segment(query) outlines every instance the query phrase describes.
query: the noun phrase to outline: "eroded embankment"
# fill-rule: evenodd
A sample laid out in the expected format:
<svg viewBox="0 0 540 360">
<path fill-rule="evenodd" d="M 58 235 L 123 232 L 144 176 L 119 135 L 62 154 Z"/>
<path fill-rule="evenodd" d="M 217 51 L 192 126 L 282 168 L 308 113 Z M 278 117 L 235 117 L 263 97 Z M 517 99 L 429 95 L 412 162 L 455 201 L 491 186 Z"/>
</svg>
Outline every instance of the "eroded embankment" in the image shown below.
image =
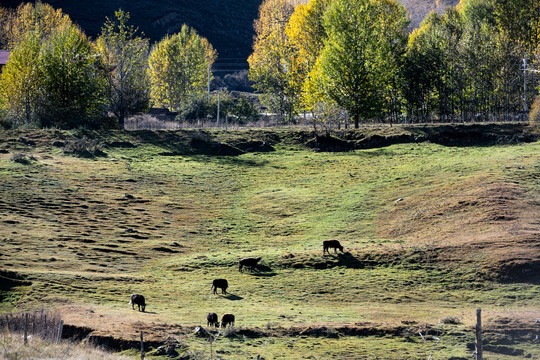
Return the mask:
<svg viewBox="0 0 540 360">
<path fill-rule="evenodd" d="M 64 149 L 73 147 L 77 141 L 83 138 L 94 141 L 100 148 L 99 156 L 106 156 L 107 148 L 134 148 L 142 144 L 152 144 L 163 148 L 162 156 L 193 155 L 198 154 L 205 155 L 236 156 L 246 152 L 272 152 L 275 146 L 284 145 L 310 149 L 327 152 L 340 152 L 383 147 L 396 144 L 429 142 L 449 146 L 495 145 L 537 141 L 540 137 L 540 130 L 523 123 L 500 124 L 446 125 L 422 125 L 376 126 L 359 129 L 334 130 L 278 129 L 249 129 L 221 132 L 200 129 L 192 130 L 163 131 L 157 130 L 105 131 L 78 130 L 74 131 L 46 130 L 3 130 L 0 142 L 0 152 L 8 152 L 43 147 Z"/>
</svg>

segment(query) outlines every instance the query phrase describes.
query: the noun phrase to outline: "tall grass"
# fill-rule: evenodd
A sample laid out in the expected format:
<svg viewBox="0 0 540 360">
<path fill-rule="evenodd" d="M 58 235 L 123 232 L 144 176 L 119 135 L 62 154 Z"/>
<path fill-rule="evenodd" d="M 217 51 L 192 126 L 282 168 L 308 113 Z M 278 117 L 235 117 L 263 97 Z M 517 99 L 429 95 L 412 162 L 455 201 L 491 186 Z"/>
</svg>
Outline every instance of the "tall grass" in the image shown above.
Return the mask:
<svg viewBox="0 0 540 360">
<path fill-rule="evenodd" d="M 14 333 L 5 329 L 0 332 L 0 359 L 5 360 L 25 360 L 36 359 L 45 360 L 50 359 L 93 360 L 97 359 L 104 360 L 114 360 L 129 359 L 128 357 L 112 354 L 86 344 L 76 344 L 68 342 L 63 342 L 59 344 L 44 340 L 39 337 L 30 337 L 25 347 L 22 333 Z"/>
</svg>

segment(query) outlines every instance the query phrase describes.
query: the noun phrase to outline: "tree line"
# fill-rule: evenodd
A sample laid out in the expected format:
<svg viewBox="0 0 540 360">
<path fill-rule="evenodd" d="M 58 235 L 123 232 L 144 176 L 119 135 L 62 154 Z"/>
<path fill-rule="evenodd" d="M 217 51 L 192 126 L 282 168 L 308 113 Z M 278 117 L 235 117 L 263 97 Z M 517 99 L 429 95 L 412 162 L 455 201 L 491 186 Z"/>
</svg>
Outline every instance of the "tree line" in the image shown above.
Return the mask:
<svg viewBox="0 0 540 360">
<path fill-rule="evenodd" d="M 147 110 L 150 106 L 167 108 L 171 111 L 183 110 L 189 102 L 205 93 L 213 74 L 209 71 L 218 54 L 207 39 L 201 36 L 193 29 L 184 24 L 179 33 L 166 36 L 151 47 L 148 39 L 129 23 L 130 14 L 121 10 L 116 11 L 113 19 L 107 19 L 98 38 L 93 41 L 65 14 L 46 3 L 24 4 L 13 10 L 0 8 L 0 49 L 10 49 L 10 57 L 0 76 L 0 118 L 4 127 L 54 127 L 58 128 L 97 127 L 123 127 L 127 115 Z"/>
<path fill-rule="evenodd" d="M 432 13 L 411 33 L 406 9 L 396 0 L 312 0 L 298 4 L 293 0 L 263 0 L 254 24 L 255 35 L 252 53 L 248 59 L 250 80 L 261 95 L 261 102 L 285 124 L 297 123 L 302 119 L 346 126 L 375 121 L 392 123 L 493 121 L 523 119 L 531 108 L 533 116 L 540 117 L 540 100 L 535 101 L 538 91 L 537 65 L 540 59 L 540 0 L 464 0 L 440 14 Z M 0 127 L 123 127 L 126 117 L 154 106 L 177 112 L 179 121 L 190 121 L 215 115 L 219 106 L 240 121 L 258 117 L 258 110 L 247 98 L 223 94 L 223 100 L 204 95 L 213 76 L 211 68 L 218 54 L 207 40 L 185 24 L 177 34 L 167 36 L 153 45 L 129 23 L 130 14 L 119 9 L 111 20 L 107 18 L 97 39 L 91 40 L 65 13 L 39 1 L 34 4 L 24 4 L 13 10 L 0 8 L 0 48 L 10 49 L 10 57 L 0 76 Z"/>
<path fill-rule="evenodd" d="M 352 120 L 356 128 L 362 122 L 374 121 L 411 123 L 432 121 L 449 122 L 508 120 L 523 119 L 538 93 L 538 83 L 535 68 L 540 58 L 540 0 L 461 0 L 457 7 L 447 8 L 442 14 L 432 13 L 424 20 L 419 28 L 410 33 L 406 9 L 397 0 L 312 0 L 299 6 L 288 0 L 265 0 L 261 5 L 255 25 L 256 33 L 253 52 L 249 58 L 250 76 L 256 89 L 263 94 L 262 101 L 286 122 L 295 122 L 298 114 L 308 113 L 313 119 L 347 125 Z"/>
</svg>

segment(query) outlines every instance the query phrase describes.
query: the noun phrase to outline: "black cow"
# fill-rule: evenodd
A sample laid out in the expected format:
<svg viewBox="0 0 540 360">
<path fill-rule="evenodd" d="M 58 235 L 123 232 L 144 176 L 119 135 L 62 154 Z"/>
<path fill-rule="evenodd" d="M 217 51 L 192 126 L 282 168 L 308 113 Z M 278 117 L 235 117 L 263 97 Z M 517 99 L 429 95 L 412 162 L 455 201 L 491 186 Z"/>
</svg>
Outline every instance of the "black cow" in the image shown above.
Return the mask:
<svg viewBox="0 0 540 360">
<path fill-rule="evenodd" d="M 212 312 L 207 314 L 207 327 L 214 326 L 217 328 L 219 327 L 218 316 L 217 314 Z"/>
<path fill-rule="evenodd" d="M 233 314 L 227 313 L 228 314 L 224 314 L 221 319 L 221 327 L 223 328 L 227 328 L 225 327 L 229 326 L 233 327 L 235 322 L 235 317 Z"/>
<path fill-rule="evenodd" d="M 228 288 L 228 283 L 226 279 L 217 279 L 213 280 L 212 288 L 214 294 L 217 294 L 217 289 L 220 288 L 222 289 L 222 293 L 224 294 L 228 294 L 227 293 L 226 289 Z"/>
<path fill-rule="evenodd" d="M 145 298 L 143 295 L 137 294 L 133 294 L 130 296 L 130 300 L 129 304 L 132 304 L 132 308 L 134 311 L 134 306 L 137 305 L 138 305 L 139 312 L 140 311 L 144 312 L 146 304 L 145 303 Z"/>
<path fill-rule="evenodd" d="M 249 257 L 251 258 L 244 258 L 239 260 L 239 270 L 241 273 L 244 266 L 252 271 L 254 270 L 258 263 L 261 259 L 261 257 L 256 257 L 258 258 Z"/>
<path fill-rule="evenodd" d="M 327 252 L 329 253 L 329 249 L 333 247 L 336 254 L 338 248 L 343 254 L 343 247 L 338 240 L 326 240 L 324 241 L 323 242 L 323 255 L 326 251 Z"/>
</svg>

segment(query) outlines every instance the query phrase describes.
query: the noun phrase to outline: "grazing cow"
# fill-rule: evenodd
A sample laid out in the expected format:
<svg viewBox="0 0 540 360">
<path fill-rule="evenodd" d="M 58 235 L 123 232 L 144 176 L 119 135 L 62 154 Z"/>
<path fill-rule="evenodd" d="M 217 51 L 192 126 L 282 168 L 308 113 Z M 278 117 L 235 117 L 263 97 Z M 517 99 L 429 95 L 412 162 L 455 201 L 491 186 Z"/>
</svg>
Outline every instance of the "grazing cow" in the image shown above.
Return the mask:
<svg viewBox="0 0 540 360">
<path fill-rule="evenodd" d="M 244 258 L 239 260 L 239 270 L 241 273 L 244 266 L 252 271 L 254 270 L 258 263 L 261 259 L 261 257 L 254 258 L 250 257 L 251 258 Z"/>
<path fill-rule="evenodd" d="M 221 319 L 221 326 L 222 328 L 226 328 L 227 326 L 234 327 L 235 320 L 235 316 L 233 314 L 227 313 L 223 315 Z"/>
<path fill-rule="evenodd" d="M 324 241 L 323 242 L 323 255 L 325 252 L 329 253 L 329 249 L 333 247 L 336 254 L 338 248 L 343 254 L 343 247 L 338 240 L 326 240 Z"/>
<path fill-rule="evenodd" d="M 134 306 L 137 305 L 138 305 L 139 312 L 140 311 L 144 312 L 146 304 L 145 303 L 145 298 L 143 295 L 137 294 L 133 294 L 130 296 L 130 300 L 129 304 L 132 304 L 132 308 L 134 311 Z"/>
<path fill-rule="evenodd" d="M 213 326 L 217 328 L 219 327 L 218 316 L 217 314 L 212 312 L 207 314 L 207 325 L 208 327 Z"/>
<path fill-rule="evenodd" d="M 213 280 L 212 288 L 214 294 L 217 294 L 217 289 L 220 288 L 222 289 L 222 293 L 224 294 L 228 294 L 227 293 L 226 289 L 228 288 L 228 283 L 226 279 L 217 279 Z"/>
</svg>

